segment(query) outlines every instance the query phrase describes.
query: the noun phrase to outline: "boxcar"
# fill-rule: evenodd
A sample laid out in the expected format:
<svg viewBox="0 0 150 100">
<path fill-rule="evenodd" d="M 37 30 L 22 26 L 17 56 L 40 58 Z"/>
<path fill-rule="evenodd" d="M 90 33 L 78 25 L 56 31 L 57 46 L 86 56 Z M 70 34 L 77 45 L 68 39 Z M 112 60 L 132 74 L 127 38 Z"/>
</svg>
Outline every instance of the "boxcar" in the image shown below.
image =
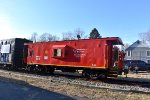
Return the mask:
<svg viewBox="0 0 150 100">
<path fill-rule="evenodd" d="M 123 45 L 122 41 L 120 38 L 116 37 L 112 37 L 110 38 L 88 39 L 80 40 L 68 40 L 64 41 L 48 42 L 28 43 L 26 46 L 27 50 L 28 48 L 28 53 L 25 57 L 26 60 L 27 58 L 27 63 L 28 67 L 43 70 L 48 70 L 52 72 L 53 72 L 54 69 L 59 69 L 63 71 L 68 71 L 75 72 L 78 70 L 83 70 L 82 72 L 83 76 L 94 78 L 100 77 L 112 76 L 117 76 L 119 71 L 122 71 L 123 65 L 124 53 L 120 51 L 118 50 L 120 49 L 114 49 L 115 44 L 116 45 Z M 117 63 L 117 65 L 114 64 Z"/>
<path fill-rule="evenodd" d="M 0 64 L 3 65 L 7 65 L 8 68 L 10 64 L 11 67 L 22 67 L 24 64 L 23 57 L 23 53 L 24 43 L 27 43 L 32 42 L 26 39 L 18 38 L 13 38 L 11 39 L 0 40 Z"/>
</svg>

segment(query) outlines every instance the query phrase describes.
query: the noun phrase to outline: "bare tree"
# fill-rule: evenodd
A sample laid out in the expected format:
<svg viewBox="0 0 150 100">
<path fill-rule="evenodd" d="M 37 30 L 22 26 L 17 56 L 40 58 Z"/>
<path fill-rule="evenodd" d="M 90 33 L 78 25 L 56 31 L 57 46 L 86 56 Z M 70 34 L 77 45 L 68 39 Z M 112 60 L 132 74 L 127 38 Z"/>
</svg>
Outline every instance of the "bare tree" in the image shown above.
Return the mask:
<svg viewBox="0 0 150 100">
<path fill-rule="evenodd" d="M 150 42 L 150 30 L 146 32 L 146 39 L 149 43 Z"/>
<path fill-rule="evenodd" d="M 49 33 L 44 33 L 39 37 L 39 41 L 42 42 L 47 42 L 47 35 L 48 37 Z"/>
<path fill-rule="evenodd" d="M 74 40 L 75 38 L 74 34 L 73 33 L 69 31 L 70 32 L 64 32 L 62 33 L 63 37 L 63 40 Z"/>
<path fill-rule="evenodd" d="M 138 34 L 141 41 L 144 42 L 146 41 L 146 35 L 148 34 L 144 33 L 140 33 Z"/>
<path fill-rule="evenodd" d="M 66 37 L 64 31 L 62 34 L 62 40 L 67 40 L 65 39 Z"/>
<path fill-rule="evenodd" d="M 89 35 L 85 34 L 82 36 L 82 39 L 89 39 Z"/>
<path fill-rule="evenodd" d="M 85 33 L 81 28 L 77 28 L 76 30 L 75 28 L 74 34 L 78 39 L 83 38 L 83 37 Z"/>
<path fill-rule="evenodd" d="M 55 35 L 52 35 L 52 41 L 58 41 L 59 39 L 60 38 Z"/>
<path fill-rule="evenodd" d="M 127 43 L 124 44 L 124 49 L 127 49 L 130 45 Z"/>
<path fill-rule="evenodd" d="M 40 42 L 45 42 L 52 41 L 56 41 L 60 39 L 56 36 L 54 35 L 52 35 L 49 33 L 43 33 L 40 37 Z"/>
<path fill-rule="evenodd" d="M 35 32 L 33 34 L 32 32 L 31 39 L 33 42 L 37 42 L 37 38 L 38 34 Z"/>
<path fill-rule="evenodd" d="M 85 33 L 84 32 L 81 28 L 78 28 L 73 31 L 75 32 L 68 31 L 70 32 L 64 32 L 62 33 L 63 39 L 64 40 L 74 40 L 83 38 Z"/>
<path fill-rule="evenodd" d="M 150 42 L 150 30 L 146 32 L 142 32 L 138 34 L 140 39 L 143 41 L 141 42 L 146 42 L 146 41 Z"/>
<path fill-rule="evenodd" d="M 68 38 L 67 33 L 63 32 L 62 35 L 62 40 L 69 40 L 69 36 Z"/>
</svg>

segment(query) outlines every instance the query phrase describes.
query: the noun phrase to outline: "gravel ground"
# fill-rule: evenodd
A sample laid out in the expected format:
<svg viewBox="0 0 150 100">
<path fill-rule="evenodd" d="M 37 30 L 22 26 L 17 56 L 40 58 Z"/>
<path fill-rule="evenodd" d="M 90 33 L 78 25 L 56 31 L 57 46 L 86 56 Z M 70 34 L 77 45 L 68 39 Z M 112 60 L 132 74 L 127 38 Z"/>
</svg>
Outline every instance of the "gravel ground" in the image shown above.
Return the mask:
<svg viewBox="0 0 150 100">
<path fill-rule="evenodd" d="M 142 72 L 137 73 L 139 74 L 133 73 L 130 72 L 127 76 L 129 77 L 127 78 L 134 78 L 145 79 L 149 79 L 150 81 L 150 73 Z M 121 75 L 121 77 L 125 77 L 125 75 Z"/>
<path fill-rule="evenodd" d="M 108 89 L 104 89 L 88 87 L 79 85 L 74 85 L 61 82 L 57 81 L 54 81 L 50 78 L 46 80 L 45 80 L 41 78 L 39 79 L 31 77 L 26 77 L 26 75 L 20 76 L 15 75 L 11 72 L 7 73 L 2 73 L 1 71 L 0 76 L 1 76 L 0 79 L 2 81 L 10 81 L 10 80 L 10 79 L 14 79 L 24 81 L 19 83 L 18 81 L 11 80 L 11 83 L 12 81 L 18 84 L 28 85 L 28 84 L 45 89 L 51 91 L 59 93 L 66 95 L 68 95 L 78 100 L 111 100 L 150 100 L 150 94 L 148 93 L 138 93 L 126 91 L 120 91 Z M 9 78 L 4 80 L 2 77 Z"/>
<path fill-rule="evenodd" d="M 129 73 L 127 76 L 127 78 L 125 78 L 125 75 L 122 75 L 118 76 L 118 79 L 123 80 L 135 81 L 144 82 L 150 82 L 150 73 L 142 72 L 141 72 L 137 74 L 135 73 Z"/>
<path fill-rule="evenodd" d="M 140 72 L 142 73 L 139 72 L 138 74 L 134 73 L 129 73 L 129 75 L 128 76 L 133 78 L 137 78 L 148 79 L 150 80 L 150 73 L 144 73 Z"/>
</svg>

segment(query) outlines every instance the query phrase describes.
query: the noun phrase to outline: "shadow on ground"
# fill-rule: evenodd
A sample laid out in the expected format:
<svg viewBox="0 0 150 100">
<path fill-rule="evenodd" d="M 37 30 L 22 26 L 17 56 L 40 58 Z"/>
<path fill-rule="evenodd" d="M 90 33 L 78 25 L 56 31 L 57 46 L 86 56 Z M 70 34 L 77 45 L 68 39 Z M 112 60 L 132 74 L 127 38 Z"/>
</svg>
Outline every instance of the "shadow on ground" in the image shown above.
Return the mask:
<svg viewBox="0 0 150 100">
<path fill-rule="evenodd" d="M 15 80 L 2 77 L 0 77 L 0 100 L 75 100 L 74 98 L 58 93 L 42 89 L 42 88 L 35 87 L 30 85 L 27 83 L 23 81 Z"/>
</svg>

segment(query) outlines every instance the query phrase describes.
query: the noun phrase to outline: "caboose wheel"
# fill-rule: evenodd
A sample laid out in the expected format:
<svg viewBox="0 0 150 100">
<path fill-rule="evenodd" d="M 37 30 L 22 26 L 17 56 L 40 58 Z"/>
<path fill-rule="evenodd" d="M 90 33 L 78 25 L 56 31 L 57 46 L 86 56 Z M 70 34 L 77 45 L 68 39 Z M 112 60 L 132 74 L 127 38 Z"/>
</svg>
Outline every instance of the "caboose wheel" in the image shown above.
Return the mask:
<svg viewBox="0 0 150 100">
<path fill-rule="evenodd" d="M 38 69 L 39 72 L 42 73 L 46 73 L 46 69 L 45 66 L 39 66 Z"/>
<path fill-rule="evenodd" d="M 35 67 L 31 66 L 27 69 L 31 72 L 34 72 L 34 68 Z"/>
<path fill-rule="evenodd" d="M 99 73 L 95 71 L 91 70 L 83 70 L 82 75 L 82 76 L 87 78 L 94 79 L 94 80 L 99 78 Z"/>
<path fill-rule="evenodd" d="M 47 67 L 47 72 L 51 74 L 53 74 L 55 69 L 51 67 Z"/>
<path fill-rule="evenodd" d="M 91 71 L 89 75 L 91 79 L 95 79 L 94 80 L 99 78 L 99 73 Z"/>
<path fill-rule="evenodd" d="M 89 74 L 87 70 L 83 70 L 82 72 L 82 76 L 86 78 L 90 78 L 89 75 Z"/>
<path fill-rule="evenodd" d="M 104 71 L 100 71 L 87 69 L 85 70 L 83 70 L 82 75 L 84 77 L 89 78 L 95 80 L 100 78 L 105 79 L 106 77 L 107 79 L 106 74 Z"/>
</svg>

